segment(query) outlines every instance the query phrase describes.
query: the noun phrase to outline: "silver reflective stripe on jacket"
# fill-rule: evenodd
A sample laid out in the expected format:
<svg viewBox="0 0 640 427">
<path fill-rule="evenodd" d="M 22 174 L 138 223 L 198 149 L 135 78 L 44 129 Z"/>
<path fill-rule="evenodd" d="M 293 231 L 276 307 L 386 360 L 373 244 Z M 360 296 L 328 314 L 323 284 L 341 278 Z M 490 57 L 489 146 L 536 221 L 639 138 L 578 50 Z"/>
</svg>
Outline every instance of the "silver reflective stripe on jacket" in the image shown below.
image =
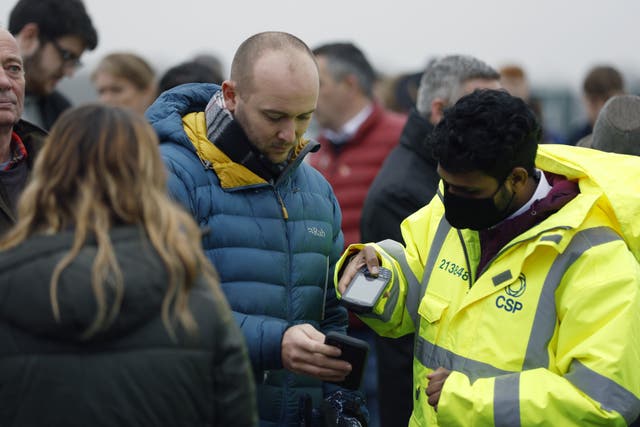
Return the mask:
<svg viewBox="0 0 640 427">
<path fill-rule="evenodd" d="M 620 413 L 625 419 L 629 425 L 640 416 L 640 400 L 632 393 L 620 386 L 610 379 L 601 375 L 586 367 L 577 360 L 572 360 L 569 371 L 565 376 L 573 385 L 584 392 L 594 400 L 600 402 L 603 409 Z"/>
<path fill-rule="evenodd" d="M 496 377 L 502 375 L 513 373 L 513 371 L 507 371 L 499 369 L 489 364 L 464 357 L 456 354 L 451 351 L 431 343 L 418 335 L 416 341 L 414 353 L 416 358 L 425 366 L 433 370 L 439 367 L 443 367 L 447 369 L 463 373 L 468 377 L 471 383 L 480 378 Z"/>
<path fill-rule="evenodd" d="M 536 311 L 522 370 L 528 370 L 540 367 L 549 368 L 548 346 L 554 332 L 557 318 L 555 293 L 565 273 L 578 258 L 591 248 L 622 239 L 609 227 L 597 227 L 578 232 L 563 253 L 555 259 L 545 279 Z M 519 384 L 520 372 L 510 372 L 499 369 L 489 364 L 466 358 L 426 341 L 421 337 L 416 337 L 415 358 L 426 367 L 435 370 L 440 366 L 463 373 L 469 377 L 471 383 L 480 378 L 496 377 L 494 389 L 494 422 L 496 426 L 505 426 L 516 427 L 521 425 Z M 601 404 L 604 409 L 618 411 L 629 423 L 638 417 L 638 400 L 634 395 L 611 380 L 590 370 L 575 360 L 565 377 L 576 387 Z M 441 221 L 427 260 L 427 267 L 434 268 L 429 262 L 434 263 L 446 237 L 446 233 L 438 239 Z M 421 297 L 423 296 L 428 280 L 425 274 L 421 288 Z M 419 303 L 418 299 L 411 305 L 416 312 Z M 547 240 L 558 241 L 557 235 L 553 235 Z"/>
<path fill-rule="evenodd" d="M 549 368 L 548 345 L 553 335 L 557 318 L 555 295 L 565 273 L 578 258 L 591 248 L 622 239 L 609 227 L 597 227 L 579 231 L 574 237 L 563 253 L 555 259 L 545 279 L 537 307 L 523 366 L 523 371 L 541 367 Z M 618 411 L 629 423 L 638 416 L 638 411 L 633 411 L 633 406 L 638 407 L 638 400 L 634 395 L 611 380 L 596 373 L 583 366 L 579 361 L 573 360 L 569 371 L 565 376 L 573 385 L 600 403 L 604 409 Z M 496 426 L 520 426 L 519 413 L 519 381 L 511 380 L 501 381 L 499 388 L 497 378 L 494 390 L 494 421 Z"/>
<path fill-rule="evenodd" d="M 546 277 L 538 303 L 523 366 L 523 370 L 541 367 L 547 368 L 549 364 L 548 344 L 552 338 L 555 328 L 557 317 L 555 298 L 555 293 L 565 273 L 576 260 L 585 252 L 591 248 L 597 246 L 621 239 L 614 231 L 606 227 L 598 227 L 584 230 L 577 233 L 563 253 L 558 256 L 553 263 Z"/>
<path fill-rule="evenodd" d="M 513 390 L 519 390 L 520 372 L 500 376 L 495 379 L 494 390 L 494 421 L 495 427 L 512 427 L 521 425 L 519 393 L 513 393 Z"/>
<path fill-rule="evenodd" d="M 415 327 L 418 328 L 417 320 L 411 310 L 409 310 L 409 302 L 418 297 L 420 292 L 420 284 L 407 263 L 402 244 L 390 239 L 387 239 L 377 243 L 386 253 L 386 256 L 395 259 L 401 268 L 402 274 L 406 278 L 407 285 L 406 306 L 414 322 Z M 384 321 L 389 321 L 392 315 L 393 311 L 397 304 L 399 296 L 399 287 L 397 274 L 395 275 L 388 301 L 383 314 L 380 318 Z"/>
<path fill-rule="evenodd" d="M 403 246 L 397 242 L 389 239 L 378 242 L 378 245 L 397 261 L 407 282 L 407 292 L 405 306 L 414 323 L 416 331 L 419 325 L 418 306 L 426 291 L 431 272 L 434 267 L 446 238 L 451 229 L 450 225 L 443 216 L 440 221 L 430 248 L 421 283 L 419 283 L 409 266 L 404 253 Z M 394 296 L 396 302 L 399 295 L 390 295 L 390 302 Z M 387 307 L 395 308 L 395 304 L 391 305 L 387 303 Z M 393 288 L 399 290 L 396 282 Z M 392 313 L 388 313 L 389 319 Z M 385 315 L 387 314 L 387 310 L 385 310 Z"/>
</svg>

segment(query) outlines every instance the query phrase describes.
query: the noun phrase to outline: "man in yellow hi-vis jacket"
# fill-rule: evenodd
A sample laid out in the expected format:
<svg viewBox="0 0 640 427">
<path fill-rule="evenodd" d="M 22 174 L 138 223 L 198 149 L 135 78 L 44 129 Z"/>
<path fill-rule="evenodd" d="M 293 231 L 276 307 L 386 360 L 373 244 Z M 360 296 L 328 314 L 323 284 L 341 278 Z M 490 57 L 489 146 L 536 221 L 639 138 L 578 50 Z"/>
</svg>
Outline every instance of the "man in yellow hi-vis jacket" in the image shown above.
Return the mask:
<svg viewBox="0 0 640 427">
<path fill-rule="evenodd" d="M 483 90 L 462 98 L 445 116 L 432 135 L 442 180 L 441 191 L 428 205 L 405 220 L 401 227 L 406 246 L 390 241 L 348 247 L 336 269 L 336 285 L 340 297 L 358 269 L 366 265 L 374 276 L 381 266 L 391 270 L 391 281 L 370 312 L 360 317 L 380 335 L 396 337 L 415 331 L 413 411 L 409 426 L 624 426 L 636 419 L 640 412 L 640 227 L 639 158 L 574 147 L 542 145 L 538 150 L 539 128 L 535 117 L 522 101 L 501 91 Z"/>
</svg>

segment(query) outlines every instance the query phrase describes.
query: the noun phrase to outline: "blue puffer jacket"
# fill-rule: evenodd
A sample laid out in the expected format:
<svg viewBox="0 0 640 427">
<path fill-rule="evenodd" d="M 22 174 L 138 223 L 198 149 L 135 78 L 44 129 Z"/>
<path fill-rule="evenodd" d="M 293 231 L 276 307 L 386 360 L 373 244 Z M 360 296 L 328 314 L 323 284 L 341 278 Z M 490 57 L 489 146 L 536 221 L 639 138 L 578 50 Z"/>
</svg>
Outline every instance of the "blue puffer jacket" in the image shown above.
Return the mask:
<svg viewBox="0 0 640 427">
<path fill-rule="evenodd" d="M 327 285 L 343 247 L 340 209 L 330 186 L 318 172 L 303 161 L 303 155 L 316 148 L 317 143 L 300 144 L 296 151 L 296 157 L 275 183 L 269 183 L 231 160 L 207 139 L 204 112 L 207 103 L 219 87 L 212 84 L 187 84 L 164 93 L 147 111 L 147 117 L 160 136 L 162 154 L 169 174 L 168 183 L 171 194 L 189 210 L 206 232 L 202 239 L 205 252 L 219 272 L 222 286 L 246 339 L 258 386 L 258 400 L 261 425 L 298 425 L 300 396 L 304 393 L 310 393 L 317 407 L 323 395 L 322 385 L 318 380 L 296 375 L 282 369 L 281 344 L 284 331 L 293 324 L 308 323 L 325 333 L 333 330 L 345 333 L 347 322 L 346 311 L 339 305 L 332 289 Z M 324 395 L 336 388 L 325 385 Z"/>
</svg>

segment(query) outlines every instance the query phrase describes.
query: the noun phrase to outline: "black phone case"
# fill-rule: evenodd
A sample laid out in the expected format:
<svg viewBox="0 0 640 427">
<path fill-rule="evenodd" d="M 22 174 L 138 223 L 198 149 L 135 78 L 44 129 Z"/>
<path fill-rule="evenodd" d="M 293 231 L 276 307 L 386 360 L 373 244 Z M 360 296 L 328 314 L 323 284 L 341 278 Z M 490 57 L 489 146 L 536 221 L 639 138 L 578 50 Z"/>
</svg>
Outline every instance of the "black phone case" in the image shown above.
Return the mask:
<svg viewBox="0 0 640 427">
<path fill-rule="evenodd" d="M 369 346 L 367 342 L 359 339 L 335 332 L 330 332 L 326 334 L 325 343 L 342 349 L 342 354 L 339 358 L 348 362 L 352 365 L 352 370 L 343 381 L 333 383 L 345 388 L 353 390 L 357 390 L 360 386 L 363 377 L 369 350 Z"/>
</svg>

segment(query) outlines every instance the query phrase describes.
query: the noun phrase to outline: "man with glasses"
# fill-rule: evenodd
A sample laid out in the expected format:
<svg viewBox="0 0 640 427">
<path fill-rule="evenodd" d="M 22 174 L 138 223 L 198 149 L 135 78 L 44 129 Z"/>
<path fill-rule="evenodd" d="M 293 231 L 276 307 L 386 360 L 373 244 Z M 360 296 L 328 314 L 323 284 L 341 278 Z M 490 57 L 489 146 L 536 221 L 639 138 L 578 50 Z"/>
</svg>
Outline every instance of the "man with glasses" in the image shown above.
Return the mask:
<svg viewBox="0 0 640 427">
<path fill-rule="evenodd" d="M 86 49 L 93 50 L 97 45 L 97 34 L 81 0 L 19 0 L 10 13 L 8 30 L 16 37 L 24 61 L 26 84 L 26 93 L 23 117 L 28 120 L 48 130 L 60 114 L 71 105 L 68 99 L 55 89 L 62 77 L 71 77 L 81 65 L 80 58 Z"/>
<path fill-rule="evenodd" d="M 21 119 L 25 94 L 25 76 L 23 62 L 20 56 L 17 42 L 11 34 L 4 29 L 0 28 L 0 236 L 14 224 L 16 216 L 16 203 L 25 186 L 36 155 L 41 146 L 46 135 L 44 131 Z"/>
</svg>

